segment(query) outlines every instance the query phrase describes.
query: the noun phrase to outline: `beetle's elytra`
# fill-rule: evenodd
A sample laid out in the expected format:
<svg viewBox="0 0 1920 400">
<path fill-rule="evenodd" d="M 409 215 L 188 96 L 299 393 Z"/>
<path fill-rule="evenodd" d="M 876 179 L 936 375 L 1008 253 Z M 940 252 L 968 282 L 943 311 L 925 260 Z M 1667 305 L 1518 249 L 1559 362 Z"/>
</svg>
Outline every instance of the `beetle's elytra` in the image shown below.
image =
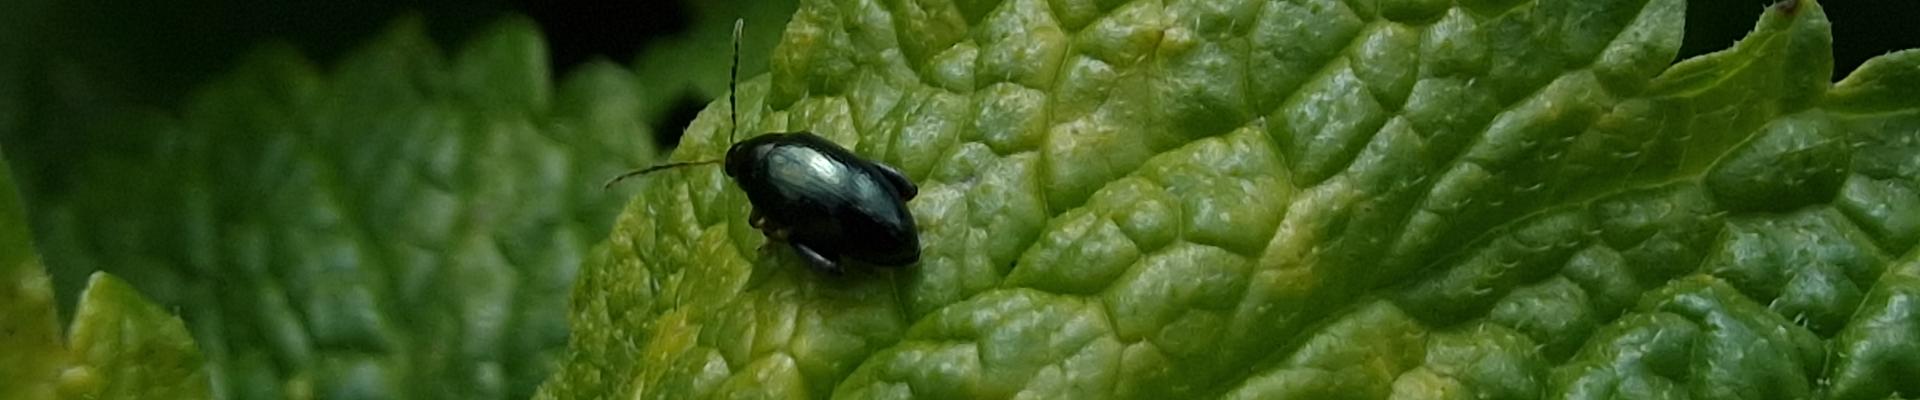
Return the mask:
<svg viewBox="0 0 1920 400">
<path fill-rule="evenodd" d="M 747 195 L 754 208 L 749 222 L 772 238 L 788 242 L 801 257 L 817 268 L 837 273 L 839 269 L 836 260 L 841 257 L 878 265 L 896 266 L 914 263 L 919 259 L 919 243 L 915 223 L 905 203 L 916 195 L 918 189 L 906 177 L 891 167 L 866 160 L 831 142 L 807 132 L 764 134 L 732 145 L 726 158 L 726 172 Z"/>
<path fill-rule="evenodd" d="M 854 260 L 879 266 L 900 266 L 918 262 L 920 251 L 917 227 L 905 202 L 915 197 L 918 188 L 906 176 L 890 166 L 865 159 L 832 142 L 808 132 L 767 133 L 731 144 L 724 159 L 669 163 L 629 172 L 613 179 L 608 185 L 629 177 L 667 169 L 724 162 L 724 172 L 746 193 L 753 210 L 748 222 L 772 240 L 786 243 L 815 269 L 836 274 L 842 272 L 841 260 Z M 738 125 L 733 91 L 737 91 L 739 39 L 743 21 L 736 21 L 734 36 L 734 61 L 729 95 L 730 113 L 735 131 Z"/>
</svg>

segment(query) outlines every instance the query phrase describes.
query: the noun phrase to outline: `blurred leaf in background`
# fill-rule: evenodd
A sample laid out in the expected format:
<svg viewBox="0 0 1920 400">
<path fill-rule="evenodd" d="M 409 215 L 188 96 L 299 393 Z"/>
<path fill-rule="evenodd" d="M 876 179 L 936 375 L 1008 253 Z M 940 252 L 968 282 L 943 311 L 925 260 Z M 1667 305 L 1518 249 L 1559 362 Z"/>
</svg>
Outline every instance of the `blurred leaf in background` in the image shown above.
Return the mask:
<svg viewBox="0 0 1920 400">
<path fill-rule="evenodd" d="M 731 21 L 741 14 L 764 20 L 750 31 L 749 45 L 771 45 L 793 4 L 769 3 L 699 3 L 691 26 L 636 58 L 672 57 L 679 65 L 642 74 L 591 56 L 561 75 L 551 71 L 552 58 L 538 25 L 524 18 L 495 18 L 444 56 L 429 21 L 406 17 L 321 66 L 286 44 L 259 46 L 229 66 L 210 66 L 212 79 L 194 84 L 178 105 L 142 104 L 165 99 L 168 86 L 125 87 L 113 78 L 145 78 L 141 70 L 91 69 L 112 53 L 60 52 L 27 62 L 28 102 L 11 104 L 27 109 L 3 138 L 27 150 L 8 152 L 36 184 L 27 201 L 59 302 L 71 306 L 94 270 L 126 276 L 136 289 L 182 313 L 210 363 L 213 392 L 219 398 L 526 398 L 553 367 L 552 354 L 564 344 L 566 295 L 586 247 L 602 238 L 630 191 L 602 191 L 602 180 L 652 159 L 658 148 L 651 128 L 682 96 L 718 93 L 725 88 Z M 131 31 L 162 29 L 165 22 L 145 21 Z M 159 45 L 190 53 L 191 42 Z M 93 32 L 59 43 L 85 43 Z M 81 12 L 52 6 L 49 14 Z M 162 11 L 154 19 L 182 18 Z"/>
</svg>

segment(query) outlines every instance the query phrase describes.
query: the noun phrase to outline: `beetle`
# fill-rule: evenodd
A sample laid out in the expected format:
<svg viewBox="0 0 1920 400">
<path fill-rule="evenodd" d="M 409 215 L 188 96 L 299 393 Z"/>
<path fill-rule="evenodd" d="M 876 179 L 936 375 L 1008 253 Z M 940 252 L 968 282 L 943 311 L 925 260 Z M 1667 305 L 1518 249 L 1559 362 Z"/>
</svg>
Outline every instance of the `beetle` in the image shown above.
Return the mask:
<svg viewBox="0 0 1920 400">
<path fill-rule="evenodd" d="M 752 207 L 748 223 L 773 241 L 786 243 L 814 269 L 836 275 L 842 273 L 841 260 L 848 259 L 879 266 L 904 266 L 919 261 L 920 245 L 914 218 L 905 203 L 917 196 L 918 187 L 895 167 L 864 159 L 845 148 L 812 133 L 803 131 L 764 134 L 731 144 L 723 159 L 668 163 L 628 172 L 607 181 L 606 188 L 624 179 L 663 170 L 707 164 L 724 164 L 724 171 L 746 194 Z M 734 56 L 729 87 L 730 142 L 738 127 L 735 95 L 737 91 L 739 43 L 743 21 L 737 20 L 734 29 Z"/>
</svg>

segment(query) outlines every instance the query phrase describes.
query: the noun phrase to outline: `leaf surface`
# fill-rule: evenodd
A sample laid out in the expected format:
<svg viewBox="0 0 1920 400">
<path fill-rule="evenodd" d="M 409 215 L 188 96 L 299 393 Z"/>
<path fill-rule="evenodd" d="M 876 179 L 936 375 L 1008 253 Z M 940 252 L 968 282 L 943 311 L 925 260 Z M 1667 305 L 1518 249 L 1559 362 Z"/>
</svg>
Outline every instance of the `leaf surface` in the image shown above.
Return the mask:
<svg viewBox="0 0 1920 400">
<path fill-rule="evenodd" d="M 588 256 L 572 296 L 570 351 L 539 397 L 691 398 L 746 397 L 867 398 L 1878 398 L 1920 395 L 1910 374 L 1920 362 L 1920 317 L 1909 304 L 1919 287 L 1920 193 L 1920 51 L 1886 54 L 1833 85 L 1829 26 L 1818 3 L 1792 0 L 1771 6 L 1748 37 L 1724 51 L 1674 63 L 1686 4 L 1678 0 L 1392 1 L 817 1 L 804 1 L 774 52 L 769 74 L 742 83 L 740 134 L 809 130 L 905 171 L 922 189 L 911 203 L 924 245 L 922 262 L 901 269 L 861 268 L 840 278 L 812 273 L 788 250 L 747 225 L 747 200 L 716 167 L 691 168 L 648 177 L 605 243 Z M 717 159 L 728 144 L 727 109 L 716 105 L 694 122 L 674 159 Z"/>
</svg>

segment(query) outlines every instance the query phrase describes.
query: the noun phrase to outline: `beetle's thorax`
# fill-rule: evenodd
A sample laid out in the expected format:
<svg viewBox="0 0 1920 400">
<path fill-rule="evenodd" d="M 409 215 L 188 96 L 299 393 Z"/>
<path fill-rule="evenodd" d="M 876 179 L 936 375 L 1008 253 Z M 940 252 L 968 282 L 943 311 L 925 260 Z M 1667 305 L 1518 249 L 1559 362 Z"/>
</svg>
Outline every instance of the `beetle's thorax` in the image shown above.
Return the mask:
<svg viewBox="0 0 1920 400">
<path fill-rule="evenodd" d="M 778 132 L 754 137 L 734 144 L 730 146 L 725 158 L 725 173 L 730 177 L 738 179 L 756 174 L 756 164 L 765 159 L 766 155 L 780 145 L 780 137 L 787 135 Z"/>
</svg>

